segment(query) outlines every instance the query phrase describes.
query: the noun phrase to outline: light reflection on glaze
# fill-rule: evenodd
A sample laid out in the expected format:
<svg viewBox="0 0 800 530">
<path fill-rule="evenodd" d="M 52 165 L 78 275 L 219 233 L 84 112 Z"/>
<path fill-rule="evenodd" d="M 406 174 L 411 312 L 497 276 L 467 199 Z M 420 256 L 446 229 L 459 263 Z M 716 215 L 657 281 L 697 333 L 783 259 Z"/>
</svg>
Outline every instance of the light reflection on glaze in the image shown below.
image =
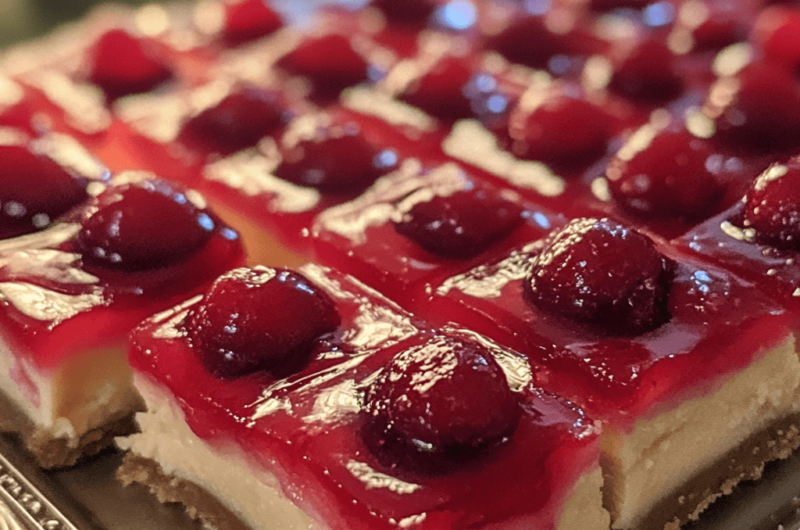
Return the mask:
<svg viewBox="0 0 800 530">
<path fill-rule="evenodd" d="M 18 237 L 0 241 L 0 254 L 21 250 L 41 249 L 49 247 L 55 247 L 75 237 L 81 228 L 81 225 L 76 223 L 60 223 L 52 225 L 48 229 Z"/>
<path fill-rule="evenodd" d="M 91 285 L 99 283 L 99 278 L 73 265 L 81 259 L 81 255 L 52 249 L 29 249 L 16 251 L 0 256 L 0 266 L 6 276 L 32 276 L 48 280 L 65 285 Z"/>
<path fill-rule="evenodd" d="M 412 494 L 423 486 L 409 483 L 396 478 L 376 471 L 367 464 L 353 460 L 347 462 L 346 467 L 349 472 L 366 486 L 366 489 L 386 489 L 398 494 Z"/>
<path fill-rule="evenodd" d="M 437 295 L 444 296 L 452 290 L 457 290 L 471 297 L 487 299 L 498 298 L 502 295 L 502 291 L 507 284 L 525 279 L 531 269 L 530 255 L 535 253 L 544 246 L 545 241 L 541 240 L 530 244 L 517 251 L 512 252 L 507 258 L 495 264 L 479 266 L 465 273 L 448 278 L 436 290 Z"/>
<path fill-rule="evenodd" d="M 303 421 L 308 424 L 322 424 L 339 422 L 349 415 L 358 413 L 361 407 L 360 400 L 360 393 L 359 388 L 354 380 L 350 379 L 320 391 L 315 400 L 311 414 L 304 416 Z"/>
<path fill-rule="evenodd" d="M 82 176 L 92 180 L 105 181 L 110 179 L 110 171 L 96 159 L 81 145 L 73 138 L 67 135 L 58 133 L 51 133 L 30 143 L 32 151 L 46 156 L 64 168 L 76 172 Z"/>
<path fill-rule="evenodd" d="M 520 160 L 498 146 L 494 135 L 475 120 L 464 120 L 455 124 L 449 135 L 442 143 L 442 148 L 446 154 L 485 170 L 519 187 L 533 190 L 546 197 L 554 197 L 563 193 L 566 186 L 565 181 L 554 173 L 547 165 L 536 161 Z"/>
<path fill-rule="evenodd" d="M 94 307 L 107 305 L 108 301 L 104 299 L 101 287 L 94 288 L 88 293 L 77 295 L 67 295 L 27 283 L 7 282 L 0 282 L 0 298 L 13 306 L 24 315 L 39 321 L 49 322 L 51 330 L 62 322 Z"/>
<path fill-rule="evenodd" d="M 343 106 L 366 115 L 377 117 L 394 126 L 410 126 L 420 131 L 432 131 L 436 129 L 435 120 L 423 111 L 376 90 L 364 87 L 351 87 L 342 92 L 341 99 Z"/>
<path fill-rule="evenodd" d="M 20 102 L 24 96 L 24 91 L 22 87 L 7 77 L 0 75 L 0 110 L 4 107 L 10 107 Z"/>
<path fill-rule="evenodd" d="M 363 244 L 366 239 L 366 231 L 369 227 L 382 225 L 391 220 L 399 221 L 404 213 L 409 211 L 416 203 L 428 201 L 435 195 L 446 197 L 467 188 L 469 184 L 466 173 L 455 164 L 447 163 L 425 174 L 420 174 L 422 168 L 417 160 L 405 160 L 398 170 L 377 180 L 369 190 L 353 201 L 331 208 L 321 214 L 318 219 L 318 226 L 351 240 L 355 244 Z"/>
<path fill-rule="evenodd" d="M 47 70 L 31 75 L 31 83 L 41 89 L 48 98 L 64 110 L 67 115 L 67 121 L 77 129 L 88 134 L 94 134 L 106 130 L 112 123 L 112 117 L 103 104 L 103 95 L 99 88 L 89 85 L 79 85 L 63 74 Z"/>
<path fill-rule="evenodd" d="M 276 212 L 298 213 L 309 211 L 316 207 L 321 198 L 319 190 L 299 186 L 272 175 L 279 162 L 252 151 L 244 151 L 205 167 L 204 176 L 208 180 L 220 182 L 245 194 L 250 197 L 266 194 L 274 195 L 269 204 L 269 209 Z"/>
</svg>

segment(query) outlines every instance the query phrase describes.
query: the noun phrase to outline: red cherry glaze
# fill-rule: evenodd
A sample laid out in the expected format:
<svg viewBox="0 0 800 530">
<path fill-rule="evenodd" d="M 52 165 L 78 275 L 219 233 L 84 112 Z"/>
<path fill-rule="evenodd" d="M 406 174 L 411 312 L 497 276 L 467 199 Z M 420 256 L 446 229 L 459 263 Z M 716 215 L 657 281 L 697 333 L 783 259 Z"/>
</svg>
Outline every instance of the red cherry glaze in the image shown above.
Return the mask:
<svg viewBox="0 0 800 530">
<path fill-rule="evenodd" d="M 437 117 L 454 120 L 471 116 L 473 113 L 470 99 L 466 95 L 466 87 L 473 75 L 469 62 L 463 59 L 454 57 L 448 57 L 441 60 L 419 79 L 412 83 L 398 98 Z"/>
<path fill-rule="evenodd" d="M 301 368 L 308 360 L 315 342 L 320 336 L 336 329 L 340 323 L 340 318 L 330 297 L 301 274 L 289 270 L 257 267 L 236 269 L 224 275 L 217 280 L 199 304 L 193 307 L 187 319 L 186 327 L 199 359 L 209 372 L 223 379 L 239 378 L 262 370 L 285 375 Z"/>
<path fill-rule="evenodd" d="M 283 23 L 281 19 L 273 10 L 268 7 L 266 0 L 243 0 L 225 5 L 225 24 L 222 35 L 227 44 L 235 46 L 270 34 L 282 27 Z"/>
<path fill-rule="evenodd" d="M 603 45 L 597 38 L 578 29 L 562 35 L 551 32 L 546 26 L 542 17 L 528 16 L 513 22 L 499 34 L 488 39 L 485 47 L 496 51 L 512 62 L 519 63 L 535 68 L 546 68 L 551 58 L 557 55 L 588 55 L 602 51 Z"/>
<path fill-rule="evenodd" d="M 94 54 L 89 78 L 94 83 L 101 87 L 108 98 L 112 100 L 130 94 L 146 92 L 171 79 L 173 74 L 166 65 L 155 57 L 145 43 L 133 37 L 123 30 L 117 29 L 108 32 L 101 36 L 94 47 Z"/>
<path fill-rule="evenodd" d="M 139 271 L 157 269 L 186 259 L 206 242 L 216 226 L 216 221 L 203 209 L 193 204 L 182 190 L 164 181 L 158 180 L 145 180 L 139 182 L 111 187 L 94 199 L 94 204 L 86 210 L 76 242 L 76 246 L 83 256 L 84 264 L 90 268 L 106 269 L 124 271 Z"/>
<path fill-rule="evenodd" d="M 611 89 L 633 100 L 646 103 L 658 103 L 675 99 L 682 92 L 683 82 L 675 70 L 675 56 L 664 43 L 656 40 L 650 40 L 642 43 L 635 47 L 622 63 L 615 71 L 609 85 Z"/>
<path fill-rule="evenodd" d="M 334 34 L 305 41 L 278 62 L 279 66 L 295 74 L 310 78 L 314 85 L 314 94 L 325 98 L 336 97 L 345 88 L 365 81 L 368 77 L 368 62 L 354 50 L 348 38 L 342 35 Z"/>
<path fill-rule="evenodd" d="M 716 123 L 718 136 L 725 142 L 736 148 L 743 148 L 751 152 L 774 152 L 778 150 L 795 147 L 800 143 L 800 83 L 793 73 L 780 66 L 761 61 L 750 65 L 741 71 L 738 77 L 738 89 L 732 102 L 723 111 Z"/>
<path fill-rule="evenodd" d="M 372 0 L 369 4 L 381 10 L 388 20 L 402 24 L 408 24 L 425 23 L 431 16 L 436 6 L 435 2 L 431 0 L 405 0 L 401 2 L 394 0 Z"/>
<path fill-rule="evenodd" d="M 209 149 L 227 154 L 255 145 L 260 139 L 275 132 L 283 125 L 285 109 L 278 93 L 253 87 L 245 87 L 229 95 L 216 105 L 203 111 L 189 120 L 184 126 L 181 132 L 181 140 Z"/>
<path fill-rule="evenodd" d="M 547 246 L 532 259 L 532 269 L 525 282 L 527 300 L 534 305 L 573 320 L 590 324 L 610 333 L 628 335 L 642 333 L 656 328 L 668 320 L 667 301 L 671 283 L 672 265 L 656 248 L 650 239 L 634 230 L 606 219 L 575 219 L 550 237 Z"/>
<path fill-rule="evenodd" d="M 603 110 L 584 100 L 558 95 L 532 110 L 519 107 L 512 111 L 509 119 L 508 134 L 511 144 L 509 148 L 517 157 L 548 162 L 566 162 L 575 164 L 599 157 L 605 150 L 611 131 L 610 118 Z"/>
<path fill-rule="evenodd" d="M 34 154 L 26 146 L 12 145 L 0 145 L 0 162 L 2 174 L 0 181 L 0 239 L 14 237 L 39 230 L 47 226 L 50 222 L 87 198 L 86 187 L 87 183 L 84 179 L 73 177 L 60 166 L 46 157 Z"/>
<path fill-rule="evenodd" d="M 395 223 L 395 229 L 401 234 L 413 240 L 428 251 L 447 257 L 460 258 L 468 258 L 477 255 L 506 236 L 522 222 L 522 208 L 517 204 L 497 194 L 486 190 L 473 188 L 446 196 L 434 196 L 431 200 L 417 203 Z"/>
<path fill-rule="evenodd" d="M 366 188 L 379 177 L 392 169 L 384 165 L 378 156 L 380 151 L 364 139 L 356 125 L 350 124 L 344 127 L 326 130 L 321 137 L 303 141 L 282 150 L 283 160 L 274 173 L 278 177 L 303 186 L 313 187 L 329 193 L 345 193 Z"/>
<path fill-rule="evenodd" d="M 367 426 L 363 432 L 365 442 L 375 453 L 390 452 L 393 461 L 408 465 L 421 464 L 426 467 L 451 464 L 452 460 L 470 456 L 477 451 L 499 443 L 512 434 L 517 426 L 520 412 L 515 395 L 510 389 L 504 373 L 488 351 L 479 345 L 449 338 L 438 338 L 424 345 L 407 350 L 397 355 L 383 371 L 366 393 L 364 413 L 367 419 Z"/>
<path fill-rule="evenodd" d="M 695 137 L 685 131 L 658 133 L 649 144 L 632 156 L 617 157 L 610 163 L 606 174 L 611 192 L 616 202 L 626 210 L 638 215 L 675 218 L 698 219 L 711 215 L 725 190 L 715 176 L 708 170 L 707 163 L 713 152 L 707 141 Z"/>
<path fill-rule="evenodd" d="M 780 248 L 800 250 L 800 162 L 796 161 L 786 165 L 778 164 L 773 165 L 757 178 L 744 199 L 743 223 L 745 227 L 754 229 L 758 240 Z"/>
</svg>

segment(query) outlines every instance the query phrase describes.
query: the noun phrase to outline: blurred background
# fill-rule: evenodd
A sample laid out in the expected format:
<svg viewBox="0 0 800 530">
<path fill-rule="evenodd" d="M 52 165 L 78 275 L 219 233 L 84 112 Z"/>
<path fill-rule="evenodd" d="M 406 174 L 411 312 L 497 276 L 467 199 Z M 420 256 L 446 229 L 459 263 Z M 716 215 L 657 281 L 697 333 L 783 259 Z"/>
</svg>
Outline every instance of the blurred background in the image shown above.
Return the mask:
<svg viewBox="0 0 800 530">
<path fill-rule="evenodd" d="M 93 7 L 102 2 L 98 0 L 0 0 L 0 47 L 5 47 L 16 42 L 43 35 L 63 23 L 80 18 Z M 126 4 L 135 6 L 154 2 L 154 0 L 115 0 L 115 3 Z"/>
</svg>

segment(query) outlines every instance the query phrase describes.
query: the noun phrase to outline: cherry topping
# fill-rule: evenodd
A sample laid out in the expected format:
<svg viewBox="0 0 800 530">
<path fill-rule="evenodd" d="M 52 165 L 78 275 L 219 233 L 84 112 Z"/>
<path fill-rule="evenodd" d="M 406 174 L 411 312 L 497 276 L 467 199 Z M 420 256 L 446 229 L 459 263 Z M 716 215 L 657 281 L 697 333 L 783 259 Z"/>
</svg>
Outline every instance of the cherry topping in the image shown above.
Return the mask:
<svg viewBox="0 0 800 530">
<path fill-rule="evenodd" d="M 780 66 L 762 61 L 750 65 L 742 70 L 738 77 L 738 90 L 731 104 L 726 107 L 716 123 L 717 129 L 723 139 L 737 147 L 742 147 L 755 151 L 773 152 L 777 150 L 796 146 L 800 141 L 800 84 L 791 72 Z"/>
<path fill-rule="evenodd" d="M 111 187 L 94 199 L 93 207 L 87 209 L 76 243 L 83 256 L 84 263 L 96 267 L 125 271 L 151 270 L 182 261 L 204 244 L 215 228 L 215 220 L 201 208 L 192 203 L 187 195 L 169 183 L 153 179 Z"/>
<path fill-rule="evenodd" d="M 756 239 L 780 248 L 800 250 L 800 162 L 794 161 L 786 165 L 774 164 L 756 179 L 744 199 L 744 226 L 756 230 Z"/>
<path fill-rule="evenodd" d="M 651 40 L 639 44 L 615 71 L 609 85 L 611 89 L 632 99 L 648 103 L 656 103 L 668 101 L 677 97 L 681 93 L 683 86 L 682 80 L 675 70 L 675 56 L 663 42 Z"/>
<path fill-rule="evenodd" d="M 517 204 L 495 193 L 482 189 L 472 189 L 458 192 L 448 196 L 435 196 L 428 201 L 416 203 L 395 225 L 397 232 L 413 240 L 428 251 L 447 257 L 460 258 L 467 258 L 478 254 L 507 235 L 522 222 L 522 208 Z"/>
<path fill-rule="evenodd" d="M 614 334 L 638 334 L 654 329 L 668 320 L 667 304 L 672 275 L 672 265 L 660 253 L 648 237 L 607 219 L 583 219 L 572 221 L 550 238 L 546 247 L 532 259 L 532 269 L 525 282 L 527 300 L 534 305 L 576 321 L 587 323 Z"/>
<path fill-rule="evenodd" d="M 598 53 L 602 51 L 600 41 L 596 38 L 579 30 L 575 30 L 566 34 L 556 34 L 547 28 L 542 17 L 528 16 L 513 22 L 499 34 L 490 38 L 487 42 L 486 48 L 495 50 L 511 62 L 519 63 L 535 68 L 543 69 L 547 67 L 550 60 L 555 56 L 587 55 L 593 53 Z"/>
<path fill-rule="evenodd" d="M 762 12 L 755 29 L 757 40 L 761 41 L 764 53 L 766 57 L 784 64 L 791 68 L 797 68 L 800 64 L 800 11 L 795 8 L 773 7 Z"/>
<path fill-rule="evenodd" d="M 229 45 L 236 45 L 268 35 L 274 32 L 283 25 L 281 18 L 268 6 L 266 0 L 243 0 L 238 2 L 226 4 L 225 9 L 225 25 L 222 36 Z"/>
<path fill-rule="evenodd" d="M 740 24 L 738 20 L 732 19 L 722 19 L 710 18 L 696 28 L 692 32 L 694 43 L 693 51 L 719 50 L 729 45 L 745 40 L 747 36 L 747 32 Z"/>
<path fill-rule="evenodd" d="M 664 132 L 657 134 L 650 144 L 630 157 L 617 157 L 610 163 L 607 174 L 610 189 L 617 203 L 625 209 L 637 214 L 661 217 L 681 217 L 689 219 L 696 219 L 711 215 L 716 204 L 724 193 L 724 188 L 709 170 L 707 163 L 713 154 L 706 141 L 695 137 L 685 131 L 677 132 Z"/>
<path fill-rule="evenodd" d="M 333 34 L 314 39 L 307 40 L 278 62 L 279 66 L 296 74 L 309 77 L 314 84 L 315 91 L 325 97 L 336 97 L 345 88 L 367 80 L 368 76 L 368 62 L 353 49 L 349 40 L 345 36 Z"/>
<path fill-rule="evenodd" d="M 94 56 L 90 76 L 90 80 L 102 88 L 108 98 L 113 100 L 126 95 L 148 91 L 172 78 L 172 73 L 170 69 L 153 56 L 148 47 L 141 41 L 133 37 L 124 31 L 118 29 L 109 31 L 100 37 L 94 48 Z"/>
<path fill-rule="evenodd" d="M 451 338 L 439 338 L 411 348 L 395 356 L 368 389 L 363 410 L 367 422 L 361 434 L 366 444 L 377 456 L 390 455 L 391 465 L 431 468 L 455 463 L 481 450 L 499 443 L 514 433 L 520 416 L 519 406 L 502 370 L 489 352 L 480 345 Z"/>
<path fill-rule="evenodd" d="M 425 22 L 430 18 L 436 6 L 435 2 L 428 0 L 405 0 L 401 1 L 393 0 L 372 0 L 371 5 L 380 9 L 389 20 L 403 24 L 407 24 Z"/>
<path fill-rule="evenodd" d="M 551 162 L 568 160 L 577 163 L 596 157 L 604 152 L 610 133 L 609 116 L 598 107 L 584 100 L 558 95 L 532 110 L 519 107 L 513 110 L 509 119 L 508 134 L 512 143 L 510 149 L 516 155 L 523 158 Z"/>
<path fill-rule="evenodd" d="M 398 98 L 404 101 L 438 117 L 455 120 L 473 115 L 470 101 L 465 90 L 472 77 L 472 70 L 467 61 L 453 57 L 448 57 L 436 63 L 430 71 L 410 85 L 409 88 Z"/>
<path fill-rule="evenodd" d="M 314 343 L 319 337 L 336 329 L 340 323 L 340 318 L 333 301 L 327 294 L 298 272 L 257 266 L 253 268 L 241 268 L 230 271 L 216 281 L 201 301 L 191 309 L 186 321 L 186 328 L 199 359 L 209 372 L 217 377 L 225 379 L 237 378 L 260 371 L 266 371 L 283 376 L 301 368 L 311 355 Z"/>
<path fill-rule="evenodd" d="M 181 133 L 181 138 L 186 141 L 200 144 L 206 148 L 228 153 L 234 152 L 254 145 L 262 138 L 275 132 L 284 122 L 284 108 L 277 93 L 253 87 L 245 87 L 227 96 L 215 106 L 207 109 L 192 118 L 185 124 Z"/>
<path fill-rule="evenodd" d="M 0 145 L 0 159 L 2 163 L 2 178 L 0 178 L 0 239 L 14 237 L 42 229 L 54 219 L 86 199 L 86 181 L 72 176 L 56 163 L 45 157 L 35 155 L 24 146 L 12 145 Z"/>
<path fill-rule="evenodd" d="M 397 161 L 393 156 L 383 157 L 377 149 L 363 138 L 358 128 L 350 125 L 332 130 L 326 130 L 322 137 L 302 141 L 283 150 L 283 160 L 275 172 L 276 176 L 303 186 L 313 187 L 327 192 L 338 193 L 364 189 L 392 168 Z"/>
</svg>

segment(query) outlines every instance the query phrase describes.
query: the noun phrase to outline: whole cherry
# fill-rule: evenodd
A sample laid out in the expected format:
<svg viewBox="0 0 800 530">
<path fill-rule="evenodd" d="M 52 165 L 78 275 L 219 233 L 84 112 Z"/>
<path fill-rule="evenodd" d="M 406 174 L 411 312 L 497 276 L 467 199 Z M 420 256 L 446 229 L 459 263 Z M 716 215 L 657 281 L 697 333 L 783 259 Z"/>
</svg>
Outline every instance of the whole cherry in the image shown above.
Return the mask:
<svg viewBox="0 0 800 530">
<path fill-rule="evenodd" d="M 268 35 L 282 27 L 283 23 L 281 19 L 268 5 L 264 0 L 241 0 L 236 2 L 225 4 L 225 23 L 222 34 L 224 40 L 230 45 L 236 45 Z"/>
<path fill-rule="evenodd" d="M 0 182 L 0 238 L 9 238 L 37 231 L 47 226 L 56 218 L 88 198 L 86 191 L 87 180 L 70 175 L 60 166 L 45 156 L 35 154 L 24 145 L 0 145 L 0 157 L 3 167 Z"/>
<path fill-rule="evenodd" d="M 275 92 L 254 87 L 242 87 L 227 96 L 214 106 L 206 109 L 190 119 L 185 123 L 181 132 L 181 140 L 224 153 L 234 152 L 255 145 L 260 139 L 277 131 L 284 123 L 285 110 L 279 95 Z"/>
<path fill-rule="evenodd" d="M 623 147 L 609 165 L 606 175 L 614 200 L 624 209 L 637 215 L 670 218 L 698 219 L 712 215 L 716 206 L 725 190 L 712 172 L 708 163 L 714 153 L 707 140 L 695 137 L 686 131 L 662 131 L 655 134 L 650 142 L 634 150 Z"/>
<path fill-rule="evenodd" d="M 531 259 L 531 270 L 524 283 L 526 299 L 534 306 L 574 321 L 589 324 L 596 330 L 604 333 L 629 335 L 643 333 L 658 327 L 669 319 L 667 307 L 674 266 L 658 250 L 650 239 L 634 230 L 607 219 L 580 218 L 572 221 L 551 236 L 543 250 Z"/>
<path fill-rule="evenodd" d="M 503 441 L 513 434 L 520 417 L 520 409 L 515 394 L 511 391 L 504 373 L 487 349 L 478 344 L 448 337 L 438 337 L 397 354 L 367 390 L 363 412 L 366 422 L 362 433 L 365 443 L 377 456 L 389 456 L 394 465 L 407 466 L 413 469 L 423 467 L 430 471 L 455 464 Z"/>
<path fill-rule="evenodd" d="M 435 196 L 429 200 L 417 203 L 394 225 L 397 232 L 413 240 L 426 250 L 446 257 L 459 258 L 469 258 L 482 252 L 491 245 L 501 240 L 522 222 L 522 207 L 516 203 L 495 192 L 485 189 L 471 189 L 460 191 L 448 196 Z"/>
<path fill-rule="evenodd" d="M 794 160 L 787 164 L 774 164 L 760 175 L 754 182 L 744 199 L 743 225 L 756 231 L 756 240 L 784 249 L 800 250 L 800 161 Z"/>
<path fill-rule="evenodd" d="M 108 98 L 112 100 L 131 94 L 146 92 L 171 79 L 173 75 L 171 69 L 157 57 L 151 46 L 120 29 L 115 29 L 103 34 L 95 44 L 92 51 L 93 54 L 89 79 L 103 90 Z"/>
<path fill-rule="evenodd" d="M 225 379 L 232 379 L 263 371 L 284 376 L 302 367 L 312 353 L 314 343 L 319 337 L 336 329 L 340 323 L 340 317 L 330 296 L 300 273 L 289 270 L 258 266 L 251 268 L 239 268 L 224 274 L 212 286 L 200 302 L 191 308 L 185 322 L 185 328 L 201 363 L 215 376 Z"/>
<path fill-rule="evenodd" d="M 94 268 L 133 272 L 161 268 L 184 260 L 206 242 L 211 235 L 217 223 L 212 214 L 204 209 L 204 204 L 195 204 L 192 199 L 193 195 L 167 182 L 156 179 L 147 179 L 109 187 L 92 201 L 85 211 L 76 241 L 77 249 L 82 253 L 84 265 Z"/>
</svg>

